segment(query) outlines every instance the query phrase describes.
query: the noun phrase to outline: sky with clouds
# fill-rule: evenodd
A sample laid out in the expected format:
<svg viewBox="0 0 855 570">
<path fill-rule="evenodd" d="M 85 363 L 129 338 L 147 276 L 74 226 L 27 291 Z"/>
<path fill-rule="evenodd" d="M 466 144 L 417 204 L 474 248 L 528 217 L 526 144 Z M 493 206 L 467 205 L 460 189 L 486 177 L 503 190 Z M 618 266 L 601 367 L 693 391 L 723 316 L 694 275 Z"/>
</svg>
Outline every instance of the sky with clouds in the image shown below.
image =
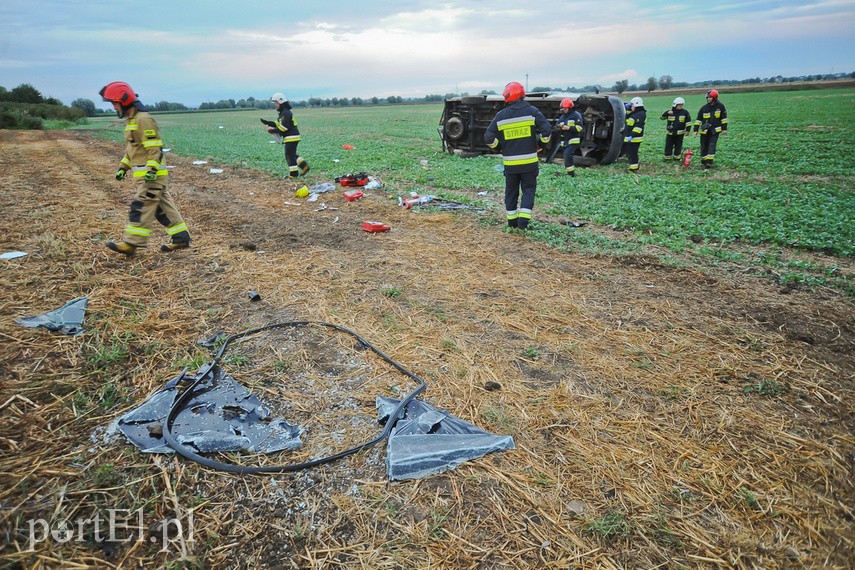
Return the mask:
<svg viewBox="0 0 855 570">
<path fill-rule="evenodd" d="M 533 87 L 602 85 L 607 89 L 623 78 L 631 84 L 646 84 L 647 77 L 669 75 L 677 82 L 855 72 L 855 0 L 729 1 L 678 2 L 651 0 L 506 1 L 502 0 L 460 2 L 389 0 L 236 1 L 226 2 L 191 0 L 120 2 L 104 0 L 40 0 L 33 2 L 6 0 L 0 6 L 0 86 L 11 89 L 25 82 L 67 104 L 82 97 L 106 109 L 97 93 L 104 84 L 117 80 L 131 83 L 143 102 L 175 101 L 191 107 L 224 99 L 266 98 L 279 90 L 295 101 L 312 97 L 422 97 L 429 94 L 499 90 L 510 80 Z"/>
</svg>

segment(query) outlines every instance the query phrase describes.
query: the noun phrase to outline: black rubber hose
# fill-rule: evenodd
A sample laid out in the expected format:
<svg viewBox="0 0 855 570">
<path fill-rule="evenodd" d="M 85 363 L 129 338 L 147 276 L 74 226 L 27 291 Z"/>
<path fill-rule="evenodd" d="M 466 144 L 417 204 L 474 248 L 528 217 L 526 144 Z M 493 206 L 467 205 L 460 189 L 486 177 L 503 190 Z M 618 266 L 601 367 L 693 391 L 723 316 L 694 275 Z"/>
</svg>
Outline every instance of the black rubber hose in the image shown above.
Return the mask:
<svg viewBox="0 0 855 570">
<path fill-rule="evenodd" d="M 250 474 L 296 472 L 335 461 L 371 447 L 387 438 L 405 406 L 426 388 L 426 383 L 421 378 L 393 360 L 356 333 L 338 325 L 321 321 L 290 321 L 282 323 L 277 323 L 235 334 L 228 337 L 218 351 L 213 361 L 201 369 L 194 382 L 175 399 L 168 413 L 163 420 L 163 435 L 170 447 L 184 457 L 212 469 L 242 474 Z M 217 361 L 221 358 L 230 342 L 270 329 L 313 325 L 325 326 L 350 335 L 396 369 L 418 383 L 417 388 L 402 399 L 387 421 L 381 434 L 369 441 L 335 454 L 300 463 L 280 466 L 241 466 L 217 461 L 200 455 L 180 443 L 172 433 L 171 428 L 175 418 L 181 410 L 185 401 L 191 397 L 196 386 L 210 373 Z"/>
</svg>

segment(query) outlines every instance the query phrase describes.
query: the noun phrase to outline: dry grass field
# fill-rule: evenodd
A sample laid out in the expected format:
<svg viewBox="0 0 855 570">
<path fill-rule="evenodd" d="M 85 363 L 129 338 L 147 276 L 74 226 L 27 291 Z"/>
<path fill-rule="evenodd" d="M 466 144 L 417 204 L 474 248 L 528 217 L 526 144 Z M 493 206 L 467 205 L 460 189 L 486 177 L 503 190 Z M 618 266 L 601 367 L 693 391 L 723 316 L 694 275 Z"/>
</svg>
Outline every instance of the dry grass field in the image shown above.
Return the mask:
<svg viewBox="0 0 855 570">
<path fill-rule="evenodd" d="M 123 149 L 80 132 L 0 131 L 0 240 L 3 251 L 26 250 L 27 257 L 0 261 L 0 419 L 0 567 L 17 568 L 753 568 L 851 568 L 855 563 L 855 350 L 855 310 L 852 300 L 832 290 L 779 286 L 753 277 L 663 266 L 644 256 L 596 257 L 560 252 L 503 230 L 500 204 L 486 215 L 401 209 L 380 189 L 348 204 L 337 191 L 312 204 L 294 196 L 292 183 L 256 171 L 227 169 L 218 176 L 186 157 L 171 157 L 170 186 L 195 238 L 191 250 L 162 255 L 158 240 L 129 260 L 108 251 L 101 242 L 120 237 L 133 189 L 111 177 Z M 291 474 L 237 475 L 209 469 L 181 457 L 143 454 L 125 441 L 103 437 L 103 428 L 188 366 L 192 371 L 213 356 L 196 341 L 278 322 L 327 321 L 354 331 L 428 383 L 422 399 L 490 432 L 513 435 L 516 446 L 418 481 L 389 482 L 383 444 L 324 466 Z M 278 465 L 336 452 L 377 434 L 375 397 L 407 393 L 414 384 L 349 341 L 322 328 L 271 333 L 235 347 L 222 365 L 285 418 L 304 427 L 305 448 L 289 455 L 225 457 L 246 465 Z M 83 294 L 89 297 L 84 334 L 76 337 L 18 326 L 14 319 L 41 314 Z M 373 235 L 360 231 L 362 220 L 383 221 L 392 231 Z M 111 513 L 126 525 L 111 541 L 104 529 Z M 185 523 L 162 530 L 169 518 Z"/>
</svg>

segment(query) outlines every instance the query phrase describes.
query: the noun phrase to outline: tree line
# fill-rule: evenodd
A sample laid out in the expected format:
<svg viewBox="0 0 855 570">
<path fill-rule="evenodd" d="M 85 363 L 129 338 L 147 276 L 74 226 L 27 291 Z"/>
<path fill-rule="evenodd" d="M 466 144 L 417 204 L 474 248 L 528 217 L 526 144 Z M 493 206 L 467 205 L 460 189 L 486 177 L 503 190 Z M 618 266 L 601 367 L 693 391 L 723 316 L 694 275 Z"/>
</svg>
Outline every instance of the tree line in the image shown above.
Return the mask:
<svg viewBox="0 0 855 570">
<path fill-rule="evenodd" d="M 22 84 L 12 89 L 0 86 L 0 129 L 41 129 L 45 120 L 76 124 L 85 118 L 105 114 L 113 114 L 112 110 L 99 109 L 92 100 L 84 98 L 75 99 L 68 108 L 55 98 L 43 96 L 36 88 L 29 84 Z M 610 91 L 621 94 L 627 91 L 648 91 L 715 86 L 767 84 L 855 79 L 855 72 L 826 74 L 785 77 L 780 75 L 764 78 L 757 77 L 740 80 L 713 80 L 691 83 L 674 81 L 671 75 L 650 76 L 644 84 L 631 84 L 626 79 L 615 82 Z M 389 105 L 419 102 L 441 102 L 449 98 L 470 95 L 465 93 L 432 94 L 417 98 L 404 98 L 397 96 L 363 98 L 353 97 L 310 98 L 291 102 L 293 107 L 339 107 L 373 105 Z M 248 97 L 240 100 L 224 99 L 214 102 L 204 102 L 199 105 L 198 110 L 241 109 L 272 109 L 276 106 L 267 98 Z M 578 88 L 574 86 L 558 87 L 536 86 L 529 92 L 590 92 L 599 93 L 607 89 L 595 84 Z M 149 110 L 162 112 L 193 110 L 182 103 L 160 101 L 146 106 Z M 478 95 L 496 95 L 495 91 L 483 90 Z"/>
<path fill-rule="evenodd" d="M 628 80 L 618 80 L 611 89 L 619 94 L 627 91 L 644 91 L 651 92 L 657 89 L 667 90 L 673 88 L 678 89 L 690 87 L 702 87 L 736 85 L 768 84 L 781 83 L 804 82 L 855 78 L 855 72 L 851 73 L 825 74 L 787 77 L 779 76 L 763 78 L 758 77 L 739 80 L 711 80 L 693 83 L 675 82 L 670 75 L 663 75 L 658 79 L 652 76 L 647 79 L 646 83 L 641 85 L 629 84 Z"/>
<path fill-rule="evenodd" d="M 36 88 L 29 84 L 22 84 L 10 90 L 0 85 L 0 129 L 14 129 L 37 130 L 44 129 L 44 121 L 54 121 L 59 126 L 77 124 L 87 115 L 82 109 L 75 107 L 67 107 L 60 101 L 54 98 L 45 98 Z"/>
</svg>

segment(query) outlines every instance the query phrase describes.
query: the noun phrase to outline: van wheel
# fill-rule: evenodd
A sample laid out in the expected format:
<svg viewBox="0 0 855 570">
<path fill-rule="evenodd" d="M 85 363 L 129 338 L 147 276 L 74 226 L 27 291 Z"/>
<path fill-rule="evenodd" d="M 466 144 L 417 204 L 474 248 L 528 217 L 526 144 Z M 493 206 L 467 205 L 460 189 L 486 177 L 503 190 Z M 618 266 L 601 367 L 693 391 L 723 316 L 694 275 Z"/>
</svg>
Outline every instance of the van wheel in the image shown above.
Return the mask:
<svg viewBox="0 0 855 570">
<path fill-rule="evenodd" d="M 459 140 L 463 135 L 465 131 L 465 127 L 463 121 L 458 117 L 452 117 L 445 123 L 444 128 L 445 133 L 448 139 L 454 141 Z"/>
</svg>

